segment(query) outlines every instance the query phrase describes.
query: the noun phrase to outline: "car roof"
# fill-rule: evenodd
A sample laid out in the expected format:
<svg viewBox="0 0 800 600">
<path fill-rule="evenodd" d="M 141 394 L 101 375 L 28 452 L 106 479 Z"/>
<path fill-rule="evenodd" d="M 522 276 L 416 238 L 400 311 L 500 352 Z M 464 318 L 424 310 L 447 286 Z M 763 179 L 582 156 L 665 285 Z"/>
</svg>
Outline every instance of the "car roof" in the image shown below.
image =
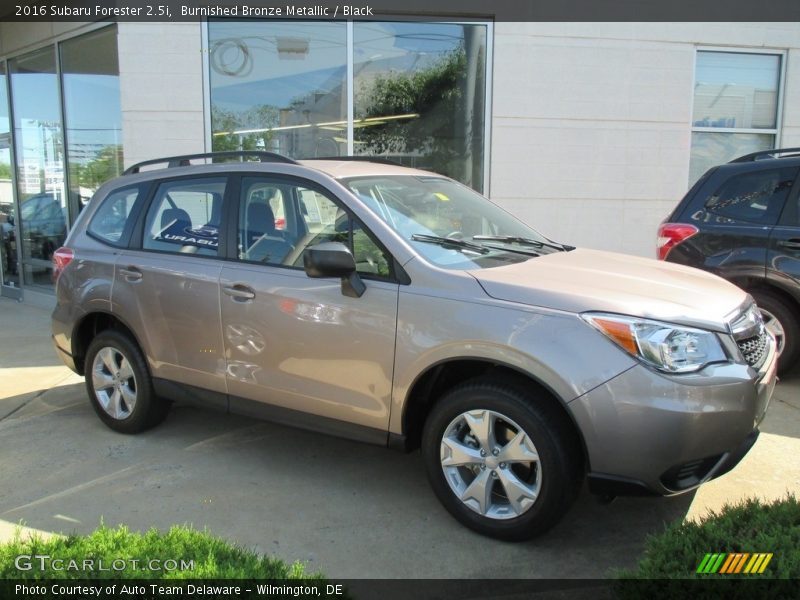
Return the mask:
<svg viewBox="0 0 800 600">
<path fill-rule="evenodd" d="M 391 176 L 395 175 L 428 176 L 442 176 L 432 172 L 383 162 L 371 162 L 367 159 L 362 161 L 356 160 L 337 160 L 333 159 L 327 160 L 308 159 L 297 161 L 300 165 L 318 170 L 336 179 L 364 176 Z"/>
</svg>

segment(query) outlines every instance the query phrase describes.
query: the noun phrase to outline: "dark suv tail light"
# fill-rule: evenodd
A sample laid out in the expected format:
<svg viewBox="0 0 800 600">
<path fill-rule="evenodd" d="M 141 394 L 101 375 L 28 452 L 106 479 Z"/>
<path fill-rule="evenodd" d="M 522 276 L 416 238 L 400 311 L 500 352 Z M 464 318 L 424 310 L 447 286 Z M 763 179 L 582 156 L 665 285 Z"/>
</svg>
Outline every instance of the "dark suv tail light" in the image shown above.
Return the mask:
<svg viewBox="0 0 800 600">
<path fill-rule="evenodd" d="M 658 229 L 657 248 L 657 255 L 659 260 L 665 260 L 669 253 L 674 247 L 698 233 L 698 228 L 693 225 L 677 223 L 662 223 Z"/>
<path fill-rule="evenodd" d="M 74 254 L 72 249 L 65 247 L 60 247 L 54 252 L 52 260 L 53 260 L 53 281 L 56 282 L 63 271 L 71 262 L 74 258 Z"/>
</svg>

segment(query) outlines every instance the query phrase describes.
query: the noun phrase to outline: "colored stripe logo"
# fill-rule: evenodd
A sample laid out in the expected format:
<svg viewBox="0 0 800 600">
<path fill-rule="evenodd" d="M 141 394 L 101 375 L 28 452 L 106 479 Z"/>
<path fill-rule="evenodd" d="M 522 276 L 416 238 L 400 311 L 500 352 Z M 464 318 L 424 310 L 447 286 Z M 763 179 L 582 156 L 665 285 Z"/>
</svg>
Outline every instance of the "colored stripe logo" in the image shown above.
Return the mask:
<svg viewBox="0 0 800 600">
<path fill-rule="evenodd" d="M 704 556 L 695 573 L 702 574 L 760 574 L 764 572 L 767 566 L 773 557 L 773 553 L 709 553 Z"/>
</svg>

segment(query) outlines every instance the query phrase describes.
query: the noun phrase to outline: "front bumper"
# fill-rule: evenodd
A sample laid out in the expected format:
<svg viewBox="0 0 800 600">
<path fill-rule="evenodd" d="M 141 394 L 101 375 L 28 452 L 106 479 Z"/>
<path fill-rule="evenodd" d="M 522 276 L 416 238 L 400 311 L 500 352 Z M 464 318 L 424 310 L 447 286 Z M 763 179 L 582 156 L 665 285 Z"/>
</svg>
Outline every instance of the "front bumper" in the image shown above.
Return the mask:
<svg viewBox="0 0 800 600">
<path fill-rule="evenodd" d="M 758 425 L 764 417 L 776 383 L 777 355 L 771 342 L 768 356 L 758 372 L 744 364 L 711 365 L 694 375 L 671 376 L 658 373 L 642 365 L 638 365 L 574 400 L 568 405 L 583 434 L 590 466 L 589 483 L 592 492 L 610 495 L 672 495 L 688 491 L 734 468 L 747 453 L 758 437 Z"/>
</svg>

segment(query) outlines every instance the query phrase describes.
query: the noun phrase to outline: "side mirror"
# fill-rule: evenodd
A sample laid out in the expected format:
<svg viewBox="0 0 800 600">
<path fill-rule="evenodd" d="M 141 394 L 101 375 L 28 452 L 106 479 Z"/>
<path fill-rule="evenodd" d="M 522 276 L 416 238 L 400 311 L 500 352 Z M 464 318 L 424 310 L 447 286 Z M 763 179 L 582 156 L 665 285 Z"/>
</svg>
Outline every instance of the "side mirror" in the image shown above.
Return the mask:
<svg viewBox="0 0 800 600">
<path fill-rule="evenodd" d="M 312 278 L 340 277 L 342 293 L 350 297 L 361 297 L 366 290 L 366 286 L 358 275 L 354 258 L 351 252 L 344 244 L 337 242 L 325 242 L 306 249 L 303 254 L 304 268 L 307 275 Z"/>
</svg>

